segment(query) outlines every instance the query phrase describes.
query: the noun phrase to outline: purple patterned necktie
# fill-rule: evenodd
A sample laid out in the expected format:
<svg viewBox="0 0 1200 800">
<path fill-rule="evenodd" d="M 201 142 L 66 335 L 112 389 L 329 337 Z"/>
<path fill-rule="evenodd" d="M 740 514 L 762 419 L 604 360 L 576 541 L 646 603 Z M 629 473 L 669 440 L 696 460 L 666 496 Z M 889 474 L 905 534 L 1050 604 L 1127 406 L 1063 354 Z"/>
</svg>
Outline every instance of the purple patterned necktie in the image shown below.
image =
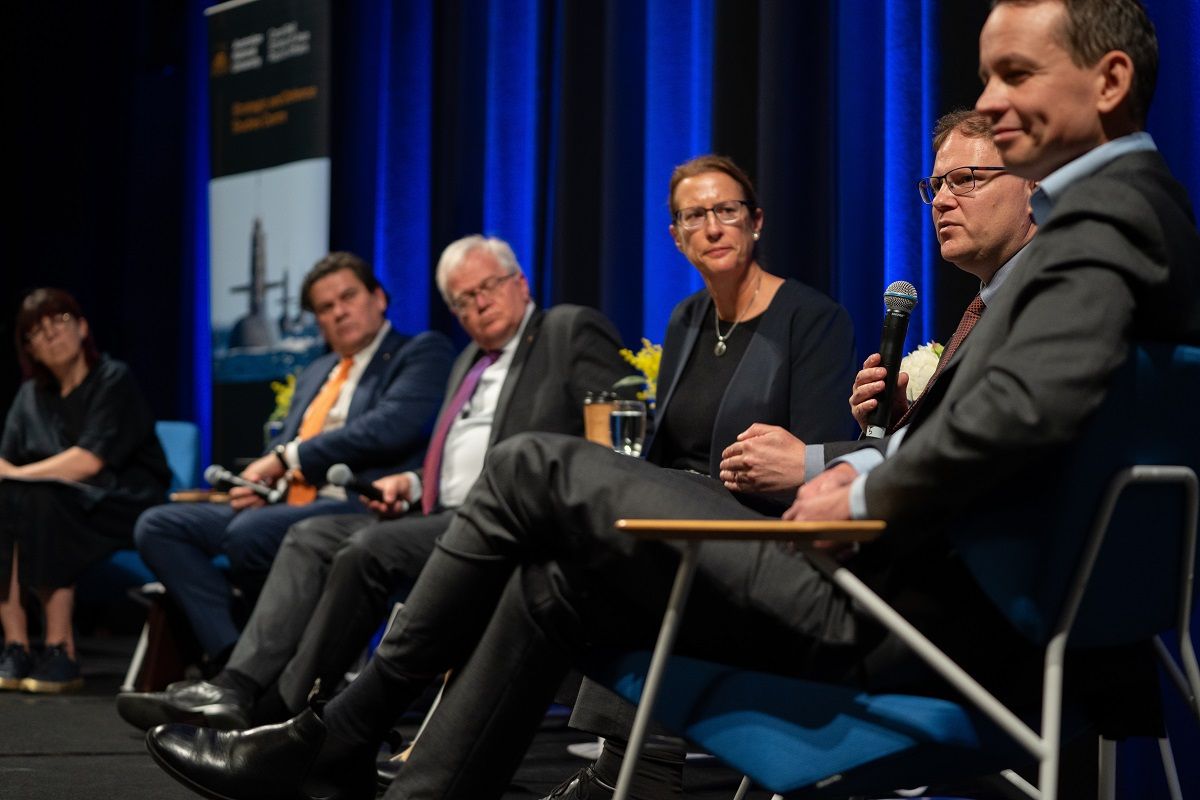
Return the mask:
<svg viewBox="0 0 1200 800">
<path fill-rule="evenodd" d="M 422 510 L 427 516 L 436 506 L 440 477 L 440 471 L 447 435 L 452 425 L 473 395 L 483 372 L 498 360 L 502 352 L 497 350 L 488 352 L 473 365 L 460 384 L 445 411 L 439 419 L 426 453 L 423 472 Z"/>
<path fill-rule="evenodd" d="M 954 333 L 944 349 L 934 373 L 919 396 L 913 402 L 899 419 L 889 427 L 888 433 L 892 433 L 907 424 L 915 412 L 922 399 L 926 397 L 934 383 L 947 365 L 954 353 L 966 338 L 980 318 L 986 307 L 978 293 L 965 311 Z"/>
</svg>

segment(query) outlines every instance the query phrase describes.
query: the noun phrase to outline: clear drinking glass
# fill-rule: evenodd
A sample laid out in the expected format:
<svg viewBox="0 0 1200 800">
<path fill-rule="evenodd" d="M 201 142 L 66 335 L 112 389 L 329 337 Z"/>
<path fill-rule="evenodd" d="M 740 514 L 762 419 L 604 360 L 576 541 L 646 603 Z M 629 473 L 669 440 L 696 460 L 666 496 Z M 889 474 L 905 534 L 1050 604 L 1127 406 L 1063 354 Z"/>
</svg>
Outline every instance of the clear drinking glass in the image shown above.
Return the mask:
<svg viewBox="0 0 1200 800">
<path fill-rule="evenodd" d="M 638 400 L 616 400 L 610 413 L 610 423 L 612 446 L 615 452 L 636 457 L 641 457 L 646 430 L 647 413 L 645 402 Z"/>
</svg>

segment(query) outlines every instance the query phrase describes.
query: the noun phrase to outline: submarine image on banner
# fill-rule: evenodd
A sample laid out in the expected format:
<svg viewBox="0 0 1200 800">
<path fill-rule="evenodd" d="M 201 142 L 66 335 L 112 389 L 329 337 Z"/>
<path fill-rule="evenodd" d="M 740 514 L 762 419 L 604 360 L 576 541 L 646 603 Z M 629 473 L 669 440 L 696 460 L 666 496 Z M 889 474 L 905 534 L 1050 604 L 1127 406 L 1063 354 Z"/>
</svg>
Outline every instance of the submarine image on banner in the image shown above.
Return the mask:
<svg viewBox="0 0 1200 800">
<path fill-rule="evenodd" d="M 268 319 L 266 313 L 266 292 L 271 289 L 281 288 L 284 292 L 282 322 L 286 322 L 288 297 L 286 270 L 282 280 L 273 282 L 266 280 L 265 238 L 261 218 L 256 217 L 253 224 L 250 246 L 250 272 L 248 284 L 230 287 L 230 294 L 246 293 L 248 297 L 248 309 L 246 314 L 238 319 L 229 334 L 228 347 L 233 348 L 270 348 L 275 346 L 278 338 L 274 327 Z"/>
<path fill-rule="evenodd" d="M 214 380 L 218 383 L 241 383 L 272 380 L 298 370 L 322 353 L 325 347 L 312 315 L 303 311 L 290 285 L 289 270 L 283 269 L 277 281 L 268 279 L 267 227 L 262 216 L 254 214 L 250 232 L 249 276 L 247 281 L 239 285 L 228 285 L 218 290 L 224 298 L 246 295 L 246 306 L 236 311 L 228 306 L 241 302 L 230 300 L 225 308 L 232 312 L 230 327 L 213 326 Z M 272 313 L 273 303 L 279 303 L 279 313 Z"/>
</svg>

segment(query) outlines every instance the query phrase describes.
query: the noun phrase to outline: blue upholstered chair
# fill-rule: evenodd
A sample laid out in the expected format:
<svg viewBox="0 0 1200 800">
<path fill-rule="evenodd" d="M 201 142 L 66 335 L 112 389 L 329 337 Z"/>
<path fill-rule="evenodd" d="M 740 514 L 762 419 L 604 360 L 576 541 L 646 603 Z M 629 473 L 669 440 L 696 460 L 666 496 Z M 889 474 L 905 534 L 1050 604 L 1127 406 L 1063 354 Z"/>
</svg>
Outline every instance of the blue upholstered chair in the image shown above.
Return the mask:
<svg viewBox="0 0 1200 800">
<path fill-rule="evenodd" d="M 200 478 L 199 463 L 199 432 L 196 424 L 185 421 L 160 421 L 155 423 L 155 430 L 164 451 L 171 474 L 170 492 L 197 486 Z M 157 580 L 134 549 L 116 551 L 104 561 L 91 568 L 85 576 L 84 593 L 111 594 L 113 586 L 119 592 L 130 586 L 139 586 Z"/>
<path fill-rule="evenodd" d="M 663 668 L 660 685 L 649 653 L 635 653 L 597 660 L 593 674 L 635 703 L 644 694 L 658 720 L 746 774 L 754 783 L 788 797 L 844 796 L 949 782 L 996 773 L 1030 756 L 1040 763 L 1038 789 L 1008 772 L 1010 783 L 1033 797 L 1055 798 L 1061 735 L 1075 724 L 1071 709 L 1062 709 L 1063 661 L 1068 648 L 1083 645 L 1118 645 L 1155 639 L 1158 632 L 1177 630 L 1184 664 L 1174 669 L 1177 684 L 1200 721 L 1200 672 L 1188 633 L 1195 567 L 1200 437 L 1189 427 L 1200 384 L 1200 348 L 1149 343 L 1135 348 L 1079 443 L 1059 464 L 1064 481 L 1007 508 L 960 521 L 955 546 L 981 586 L 1020 631 L 1046 649 L 1042 711 L 1022 717 L 1006 709 L 843 568 L 816 552 L 841 585 L 907 641 L 970 700 L 961 704 L 918 696 L 874 695 L 845 688 L 668 655 L 672 624 L 683 611 L 692 559 L 685 555 L 654 658 Z M 648 538 L 676 538 L 669 529 L 687 522 L 642 520 L 617 523 Z M 786 538 L 788 523 L 766 522 L 760 527 L 767 538 Z M 722 539 L 746 534 L 706 521 Z M 630 751 L 641 743 L 636 724 Z"/>
<path fill-rule="evenodd" d="M 198 486 L 200 479 L 200 453 L 199 430 L 197 424 L 187 421 L 158 421 L 155 426 L 156 433 L 163 448 L 172 477 L 170 490 L 174 491 Z"/>
<path fill-rule="evenodd" d="M 170 492 L 175 492 L 199 486 L 201 477 L 199 430 L 197 424 L 187 421 L 157 421 L 155 428 L 171 472 Z M 153 609 L 155 600 L 163 594 L 164 589 L 136 551 L 131 549 L 119 551 L 110 557 L 109 564 L 122 571 L 125 577 L 124 586 L 138 588 L 130 590 L 131 596 Z M 133 690 L 151 650 L 175 650 L 174 645 L 151 647 L 151 624 L 149 620 L 143 628 L 122 685 L 122 690 Z"/>
</svg>

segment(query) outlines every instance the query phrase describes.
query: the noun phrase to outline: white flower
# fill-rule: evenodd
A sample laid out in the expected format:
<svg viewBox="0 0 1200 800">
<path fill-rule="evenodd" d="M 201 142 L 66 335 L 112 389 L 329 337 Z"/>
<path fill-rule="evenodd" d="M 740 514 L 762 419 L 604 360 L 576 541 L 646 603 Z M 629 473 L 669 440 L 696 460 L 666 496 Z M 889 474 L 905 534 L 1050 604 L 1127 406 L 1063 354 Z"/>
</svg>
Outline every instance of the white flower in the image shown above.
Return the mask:
<svg viewBox="0 0 1200 800">
<path fill-rule="evenodd" d="M 899 371 L 908 373 L 909 377 L 906 393 L 907 400 L 912 403 L 923 391 L 936 370 L 943 348 L 941 344 L 932 341 L 916 348 L 902 359 Z"/>
</svg>

